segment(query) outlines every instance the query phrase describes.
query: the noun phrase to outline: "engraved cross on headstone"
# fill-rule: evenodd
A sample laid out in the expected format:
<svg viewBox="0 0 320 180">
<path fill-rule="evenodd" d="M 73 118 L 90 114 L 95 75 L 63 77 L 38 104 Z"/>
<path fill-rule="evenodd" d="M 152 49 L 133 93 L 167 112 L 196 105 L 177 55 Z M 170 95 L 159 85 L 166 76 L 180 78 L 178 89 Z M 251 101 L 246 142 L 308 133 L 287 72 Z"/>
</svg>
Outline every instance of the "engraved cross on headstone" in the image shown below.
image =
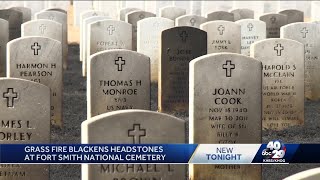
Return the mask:
<svg viewBox="0 0 320 180">
<path fill-rule="evenodd" d="M 303 38 L 306 38 L 308 31 L 306 27 L 305 27 L 300 31 L 303 35 Z"/>
<path fill-rule="evenodd" d="M 49 15 L 49 18 L 48 16 L 49 20 L 54 20 L 54 15 L 50 14 L 52 15 Z"/>
<path fill-rule="evenodd" d="M 121 58 L 123 57 L 117 57 L 119 58 L 115 60 L 115 65 L 117 65 L 118 71 L 122 71 L 123 69 L 123 65 L 125 65 L 125 60 Z"/>
<path fill-rule="evenodd" d="M 216 29 L 218 30 L 220 35 L 223 35 L 225 28 L 223 25 L 221 25 Z"/>
<path fill-rule="evenodd" d="M 231 60 L 227 60 L 225 64 L 223 64 L 222 68 L 226 70 L 226 77 L 232 77 L 232 69 L 235 69 L 235 64 L 232 64 Z"/>
<path fill-rule="evenodd" d="M 248 30 L 251 31 L 252 31 L 253 27 L 254 27 L 252 23 L 249 23 L 247 26 Z"/>
<path fill-rule="evenodd" d="M 193 18 L 191 18 L 190 21 L 191 25 L 194 26 L 196 22 L 197 21 Z"/>
<path fill-rule="evenodd" d="M 141 142 L 141 137 L 147 136 L 146 135 L 146 129 L 141 129 L 141 125 L 139 124 L 133 124 L 133 129 L 129 129 L 128 132 L 128 137 L 132 137 L 133 139 L 133 144 L 140 144 Z"/>
<path fill-rule="evenodd" d="M 35 51 L 34 52 L 34 55 L 38 55 L 39 50 L 41 50 L 41 46 L 37 43 L 39 42 L 35 42 L 32 46 L 31 44 L 31 50 Z"/>
<path fill-rule="evenodd" d="M 39 27 L 39 29 L 42 35 L 43 34 L 44 34 L 45 29 L 46 31 L 46 26 L 43 24 L 42 23 Z"/>
<path fill-rule="evenodd" d="M 113 25 L 109 25 L 109 27 L 107 29 L 109 33 L 109 35 L 112 35 L 115 30 L 115 27 Z"/>
<path fill-rule="evenodd" d="M 180 34 L 180 36 L 183 42 L 186 42 L 186 40 L 188 36 L 187 32 L 186 31 L 182 31 Z"/>
<path fill-rule="evenodd" d="M 15 90 L 12 88 L 8 88 L 6 93 L 5 91 L 3 94 L 3 98 L 6 98 L 7 100 L 7 107 L 14 107 L 14 101 L 17 97 L 18 99 L 18 93 L 13 91 Z"/>
<path fill-rule="evenodd" d="M 274 24 L 276 21 L 276 17 L 272 16 L 270 19 L 272 24 Z"/>
<path fill-rule="evenodd" d="M 283 49 L 284 51 L 284 47 L 280 44 L 277 44 L 274 48 L 275 51 L 277 51 L 277 56 L 281 56 L 282 52 Z"/>
<path fill-rule="evenodd" d="M 141 19 L 145 18 L 145 15 L 144 14 L 140 14 L 139 17 Z"/>
</svg>

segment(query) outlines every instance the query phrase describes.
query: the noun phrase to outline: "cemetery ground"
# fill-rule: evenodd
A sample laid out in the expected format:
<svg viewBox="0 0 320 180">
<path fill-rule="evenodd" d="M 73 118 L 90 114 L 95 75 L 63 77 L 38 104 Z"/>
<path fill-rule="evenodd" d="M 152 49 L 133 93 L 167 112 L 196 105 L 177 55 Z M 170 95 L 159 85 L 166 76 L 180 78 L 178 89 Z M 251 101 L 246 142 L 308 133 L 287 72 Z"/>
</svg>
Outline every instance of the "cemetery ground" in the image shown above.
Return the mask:
<svg viewBox="0 0 320 180">
<path fill-rule="evenodd" d="M 64 143 L 68 144 L 77 143 L 81 143 L 81 124 L 86 118 L 86 79 L 81 76 L 81 63 L 79 60 L 79 45 L 69 45 L 68 61 L 69 65 L 68 69 L 64 73 L 63 107 L 64 126 L 63 129 L 52 128 L 52 133 L 51 144 L 60 144 Z M 263 143 L 266 143 L 271 140 L 279 139 L 286 143 L 320 143 L 320 101 L 316 102 L 306 101 L 305 106 L 305 125 L 301 127 L 292 127 L 287 130 L 277 131 L 263 131 Z M 262 176 L 264 180 L 275 180 L 282 179 L 296 173 L 313 168 L 320 167 L 320 164 L 291 164 L 289 165 L 263 165 L 263 175 Z M 50 179 L 55 180 L 80 180 L 81 176 L 81 165 L 50 165 Z M 151 88 L 151 108 L 154 112 L 157 108 L 157 88 L 154 84 Z M 188 121 L 188 117 L 181 115 L 177 116 Z"/>
</svg>

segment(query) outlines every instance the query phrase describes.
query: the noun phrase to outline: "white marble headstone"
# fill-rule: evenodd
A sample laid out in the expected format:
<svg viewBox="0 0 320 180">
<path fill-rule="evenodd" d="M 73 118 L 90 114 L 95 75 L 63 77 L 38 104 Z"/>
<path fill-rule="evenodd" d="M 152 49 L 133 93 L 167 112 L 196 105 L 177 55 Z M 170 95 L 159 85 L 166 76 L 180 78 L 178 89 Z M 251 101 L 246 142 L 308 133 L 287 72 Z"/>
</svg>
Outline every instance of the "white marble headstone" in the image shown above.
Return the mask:
<svg viewBox="0 0 320 180">
<path fill-rule="evenodd" d="M 200 25 L 200 29 L 201 29 L 207 32 L 208 36 L 207 42 L 208 46 L 208 53 L 230 52 L 236 53 L 240 53 L 241 45 L 241 27 L 240 25 L 233 22 L 227 21 L 210 21 Z"/>
<path fill-rule="evenodd" d="M 151 65 L 151 81 L 154 82 L 158 82 L 158 69 L 160 54 L 160 46 L 161 32 L 164 30 L 174 27 L 174 21 L 171 20 L 166 18 L 156 17 L 150 17 L 137 22 L 137 52 L 144 54 L 150 57 Z"/>
</svg>

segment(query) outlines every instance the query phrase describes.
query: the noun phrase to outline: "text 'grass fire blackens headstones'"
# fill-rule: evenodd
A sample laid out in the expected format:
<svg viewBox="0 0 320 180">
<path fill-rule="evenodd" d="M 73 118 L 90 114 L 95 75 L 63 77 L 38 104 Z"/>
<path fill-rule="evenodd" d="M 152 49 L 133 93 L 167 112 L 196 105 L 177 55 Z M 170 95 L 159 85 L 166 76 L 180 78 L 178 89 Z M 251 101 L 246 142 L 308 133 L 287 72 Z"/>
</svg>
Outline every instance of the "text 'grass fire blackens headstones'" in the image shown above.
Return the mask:
<svg viewBox="0 0 320 180">
<path fill-rule="evenodd" d="M 254 43 L 255 42 L 265 39 L 266 39 L 266 23 L 262 21 L 258 20 L 250 19 L 243 19 L 235 22 L 238 24 L 240 24 L 241 28 L 241 54 L 249 56 L 250 54 L 250 45 Z"/>
<path fill-rule="evenodd" d="M 261 85 L 261 62 L 247 56 L 231 53 L 221 53 L 202 56 L 190 62 L 190 84 L 189 88 L 190 96 L 189 117 L 190 115 L 189 136 L 189 143 L 219 144 L 254 143 L 261 143 Z M 244 178 L 251 180 L 261 179 L 261 165 L 189 165 L 189 178 L 192 180 L 205 179 L 235 179 L 240 180 Z"/>
<path fill-rule="evenodd" d="M 285 25 L 287 24 L 287 16 L 283 14 L 270 13 L 268 14 L 267 14 L 260 16 L 260 20 L 265 22 L 266 24 L 266 37 L 269 38 L 279 38 L 280 36 L 280 28 Z"/>
<path fill-rule="evenodd" d="M 304 49 L 303 44 L 299 43 L 299 42 L 287 39 L 268 39 L 257 42 L 251 46 L 251 56 L 262 62 L 263 66 L 263 74 L 262 78 L 263 86 L 263 120 L 262 118 L 263 128 L 269 129 L 280 130 L 296 125 L 302 125 L 304 122 Z"/>
<path fill-rule="evenodd" d="M 185 143 L 185 121 L 165 114 L 150 111 L 136 110 L 123 110 L 119 111 L 107 113 L 92 118 L 83 122 L 81 126 L 81 142 L 85 144 L 89 143 L 92 144 L 100 143 L 117 144 L 144 144 L 167 143 Z M 161 165 L 139 164 L 115 164 L 93 165 L 83 165 L 82 167 L 82 179 L 87 180 L 96 179 L 94 180 L 111 179 L 164 179 L 168 180 L 185 179 L 186 175 L 186 165 L 172 165 L 165 164 Z"/>
<path fill-rule="evenodd" d="M 137 52 L 144 54 L 149 57 L 150 57 L 151 65 L 151 81 L 155 83 L 159 82 L 158 81 L 158 72 L 160 60 L 160 48 L 161 32 L 164 30 L 175 27 L 174 26 L 174 21 L 166 18 L 156 17 L 151 17 L 138 21 L 137 26 Z"/>
<path fill-rule="evenodd" d="M 31 37 L 25 37 L 19 38 L 9 42 L 7 46 L 7 57 L 8 63 L 7 76 L 12 77 L 30 80 L 36 82 L 43 84 L 47 86 L 51 89 L 51 116 L 52 124 L 62 127 L 63 123 L 62 114 L 62 93 L 63 89 L 62 58 L 62 49 L 61 42 L 56 40 L 44 37 L 37 37 L 33 36 Z"/>
<path fill-rule="evenodd" d="M 1 19 L 0 20 L 0 77 L 5 77 L 6 75 L 6 45 L 9 40 L 9 22 L 7 20 Z"/>
<path fill-rule="evenodd" d="M 319 37 L 320 32 L 320 28 L 318 24 L 314 23 L 305 23 L 299 22 L 301 23 L 294 23 L 286 25 L 281 28 L 281 37 L 290 39 L 295 40 L 303 44 L 304 44 L 305 56 L 304 60 L 305 80 L 304 85 L 305 83 L 305 98 L 312 100 L 320 100 L 320 79 L 319 75 L 320 69 L 320 35 Z"/>
<path fill-rule="evenodd" d="M 13 78 L 0 78 L 0 115 L 1 119 L 0 134 L 0 144 L 31 144 L 50 143 L 50 89 L 47 87 L 41 84 L 25 80 Z M 41 180 L 49 180 L 49 165 L 36 165 L 2 164 L 0 167 L 1 175 L 1 179 L 7 180 L 12 179 L 26 180 L 30 179 Z"/>
<path fill-rule="evenodd" d="M 211 21 L 200 25 L 200 29 L 206 31 L 208 35 L 207 44 L 208 49 L 208 53 L 230 52 L 236 53 L 240 53 L 241 43 L 241 29 L 240 25 L 233 22 L 225 21 Z"/>
<path fill-rule="evenodd" d="M 90 62 L 88 71 L 87 90 L 87 107 L 88 111 L 87 113 L 88 119 L 97 115 L 112 111 L 128 109 L 141 109 L 150 110 L 150 59 L 145 55 L 129 50 L 107 50 L 102 52 L 92 55 L 89 61 Z"/>
<path fill-rule="evenodd" d="M 183 113 L 188 111 L 188 104 L 189 94 L 188 90 L 189 80 L 189 62 L 194 59 L 200 56 L 207 54 L 207 33 L 197 28 L 189 27 L 177 27 L 169 29 L 163 31 L 161 37 L 161 57 L 159 69 L 158 94 L 158 107 L 160 112 L 179 112 Z"/>
</svg>

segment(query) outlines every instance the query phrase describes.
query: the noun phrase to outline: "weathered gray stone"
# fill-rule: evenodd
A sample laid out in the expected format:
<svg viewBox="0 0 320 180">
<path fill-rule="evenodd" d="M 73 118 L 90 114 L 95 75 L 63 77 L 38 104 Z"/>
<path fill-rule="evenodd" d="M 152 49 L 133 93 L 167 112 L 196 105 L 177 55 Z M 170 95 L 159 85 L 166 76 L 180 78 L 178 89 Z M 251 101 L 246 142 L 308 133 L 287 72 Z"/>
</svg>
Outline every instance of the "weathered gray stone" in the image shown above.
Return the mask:
<svg viewBox="0 0 320 180">
<path fill-rule="evenodd" d="M 87 113 L 88 119 L 101 114 L 112 111 L 128 109 L 141 109 L 150 110 L 150 59 L 145 55 L 129 50 L 109 50 L 97 53 L 91 56 L 89 60 L 87 86 Z"/>
<path fill-rule="evenodd" d="M 22 14 L 23 20 L 22 22 L 24 23 L 31 20 L 31 9 L 26 7 L 12 7 L 11 9 L 18 11 L 20 11 Z"/>
<path fill-rule="evenodd" d="M 232 13 L 230 13 L 226 11 L 217 11 L 209 13 L 207 15 L 207 20 L 210 21 L 222 20 L 227 21 L 234 21 L 234 14 Z"/>
<path fill-rule="evenodd" d="M 312 100 L 316 100 L 320 99 L 320 80 L 319 76 L 320 72 L 320 38 L 319 36 L 320 32 L 320 28 L 318 24 L 313 23 L 309 23 L 297 22 L 299 23 L 294 23 L 286 25 L 281 28 L 281 37 L 294 40 L 304 44 L 305 53 L 304 64 L 305 79 L 304 83 L 305 87 L 305 98 Z"/>
<path fill-rule="evenodd" d="M 21 27 L 21 37 L 31 36 L 35 36 L 48 37 L 56 40 L 62 43 L 62 25 L 59 23 L 55 21 L 44 19 L 41 19 L 37 20 L 33 20 L 22 24 Z"/>
<path fill-rule="evenodd" d="M 125 22 L 132 24 L 132 50 L 136 51 L 137 49 L 137 22 L 143 19 L 151 17 L 155 17 L 156 15 L 150 12 L 142 11 L 132 11 L 134 12 L 127 13 L 125 18 Z"/>
<path fill-rule="evenodd" d="M 8 66 L 7 73 L 8 77 L 13 77 L 30 80 L 36 82 L 43 84 L 51 88 L 51 118 L 52 124 L 62 127 L 63 123 L 62 116 L 62 92 L 63 88 L 62 59 L 62 49 L 61 42 L 50 38 L 44 37 L 32 36 L 30 37 L 25 37 L 19 38 L 9 42 L 7 45 L 8 50 L 7 59 Z"/>
<path fill-rule="evenodd" d="M 126 7 L 128 8 L 124 8 L 120 10 L 120 16 L 119 17 L 121 21 L 125 21 L 126 15 L 128 13 L 135 11 L 142 10 L 138 8 Z"/>
<path fill-rule="evenodd" d="M 261 119 L 261 84 L 261 62 L 246 56 L 233 53 L 219 53 L 206 55 L 195 59 L 190 62 L 190 83 L 189 90 L 190 94 L 189 121 L 189 143 L 204 144 L 256 144 L 261 143 L 262 136 Z M 243 176 L 247 180 L 254 180 L 261 179 L 261 165 L 189 165 L 190 180 L 207 179 L 228 179 L 243 180 Z"/>
<path fill-rule="evenodd" d="M 262 21 L 258 20 L 250 19 L 243 19 L 235 22 L 241 26 L 241 54 L 245 55 L 250 56 L 250 45 L 253 44 L 253 43 L 261 40 L 266 39 L 266 23 Z"/>
<path fill-rule="evenodd" d="M 320 179 L 320 168 L 316 168 L 312 169 L 306 170 L 290 176 L 284 179 L 285 180 L 316 180 Z"/>
<path fill-rule="evenodd" d="M 186 27 L 176 27 L 162 31 L 161 38 L 161 55 L 159 69 L 158 94 L 158 107 L 160 112 L 166 112 L 170 113 L 177 112 L 186 113 L 188 110 L 188 104 L 189 94 L 188 90 L 189 82 L 189 62 L 195 58 L 207 54 L 207 33 L 197 28 L 190 27 L 184 26 Z"/>
<path fill-rule="evenodd" d="M 118 144 L 138 144 L 142 143 L 146 144 L 163 143 L 185 143 L 185 121 L 165 114 L 150 111 L 138 110 L 121 110 L 97 116 L 83 122 L 81 126 L 81 140 L 84 145 L 88 143 L 93 144 L 99 143 Z M 137 164 L 133 165 L 119 164 L 90 165 L 84 164 L 82 166 L 82 179 L 86 180 L 93 179 L 97 180 L 112 179 L 164 179 L 172 180 L 185 179 L 186 175 L 186 165 L 168 165 L 164 164 L 160 165 Z M 124 173 L 120 171 L 108 171 L 108 166 L 111 170 L 112 168 L 121 169 L 128 167 L 134 167 L 132 171 Z"/>
<path fill-rule="evenodd" d="M 16 10 L 10 9 L 4 9 L 0 10 L 0 18 L 3 19 L 7 20 L 9 23 L 9 40 L 12 40 L 20 37 L 21 33 L 21 25 L 23 21 L 23 17 L 21 12 Z"/>
<path fill-rule="evenodd" d="M 166 18 L 156 17 L 150 17 L 137 22 L 137 52 L 144 54 L 150 57 L 151 65 L 151 81 L 154 82 L 158 82 L 158 68 L 160 60 L 160 48 L 161 32 L 164 30 L 174 27 L 174 21 L 171 20 Z"/>
<path fill-rule="evenodd" d="M 250 9 L 236 9 L 229 11 L 234 14 L 234 21 L 237 21 L 243 19 L 254 19 L 254 11 Z"/>
<path fill-rule="evenodd" d="M 13 78 L 0 78 L 0 92 L 1 96 L 0 101 L 0 114 L 2 126 L 0 128 L 0 144 L 40 144 L 44 143 L 46 144 L 50 143 L 50 89 L 44 85 L 25 80 Z M 1 179 L 6 180 L 12 179 L 27 180 L 33 179 L 36 180 L 49 180 L 49 165 L 24 165 L 14 164 L 11 165 L 1 165 L 0 168 L 2 175 Z"/>
<path fill-rule="evenodd" d="M 177 18 L 176 17 L 175 24 L 177 26 L 189 26 L 193 27 L 200 28 L 200 25 L 203 23 L 207 22 L 207 19 L 204 17 L 196 15 L 184 15 L 182 16 L 181 16 Z"/>
<path fill-rule="evenodd" d="M 62 25 L 62 44 L 63 50 L 62 48 L 63 54 L 63 65 L 64 69 L 67 69 L 68 63 L 68 27 L 67 18 L 67 14 L 57 11 L 52 10 L 48 11 L 43 11 L 35 14 L 35 19 L 46 19 L 58 22 L 59 23 Z"/>
<path fill-rule="evenodd" d="M 251 47 L 251 56 L 262 62 L 263 66 L 263 74 L 262 79 L 263 85 L 263 89 L 262 93 L 263 97 L 263 115 L 262 122 L 263 128 L 278 130 L 281 130 L 296 125 L 302 125 L 304 122 L 304 49 L 303 44 L 299 43 L 299 42 L 287 39 L 267 39 L 254 43 Z"/>
<path fill-rule="evenodd" d="M 84 27 L 83 23 L 85 19 L 92 17 L 102 16 L 107 17 L 107 13 L 106 13 L 102 11 L 92 10 L 88 10 L 90 11 L 85 11 L 80 14 L 80 27 L 79 25 L 80 29 L 80 61 L 83 61 L 83 59 L 81 55 L 83 55 L 83 49 L 84 49 L 86 48 L 82 46 L 81 41 L 83 41 L 83 35 L 85 32 L 83 27 Z"/>
<path fill-rule="evenodd" d="M 174 20 L 179 17 L 186 14 L 186 10 L 182 8 L 171 6 L 167 6 L 169 7 L 164 7 L 159 9 L 160 15 L 158 16 L 166 18 L 173 20 Z"/>
<path fill-rule="evenodd" d="M 89 58 L 89 56 L 93 54 L 104 50 L 117 49 L 126 49 L 131 50 L 132 48 L 132 25 L 128 23 L 122 21 L 114 20 L 101 20 L 103 21 L 98 21 L 90 24 L 87 32 L 88 34 L 87 49 L 86 47 L 87 53 L 87 61 Z M 86 64 L 87 64 L 88 67 L 88 61 Z"/>
<path fill-rule="evenodd" d="M 286 9 L 288 10 L 283 10 L 278 13 L 283 14 L 287 16 L 287 24 L 293 23 L 296 22 L 304 22 L 304 12 L 299 10 L 293 9 Z"/>
<path fill-rule="evenodd" d="M 211 22 L 207 22 L 200 25 L 200 29 L 206 31 L 208 35 L 207 44 L 208 49 L 208 53 L 230 52 L 236 53 L 240 53 L 241 45 L 241 29 L 240 25 L 233 22 L 227 21 L 209 21 Z"/>
<path fill-rule="evenodd" d="M 86 77 L 87 71 L 87 65 L 88 57 L 86 48 L 87 46 L 89 35 L 88 31 L 90 24 L 98 21 L 110 19 L 109 17 L 103 16 L 92 16 L 94 17 L 90 17 L 83 20 L 82 25 L 80 43 L 80 57 L 82 60 L 82 73 L 83 77 Z"/>
<path fill-rule="evenodd" d="M 269 38 L 279 38 L 280 36 L 280 27 L 281 27 L 287 24 L 287 16 L 282 14 L 270 13 L 268 14 L 267 14 L 260 16 L 260 20 L 265 22 L 266 24 L 266 37 Z"/>
<path fill-rule="evenodd" d="M 0 77 L 5 77 L 6 75 L 6 45 L 9 40 L 9 22 L 7 20 L 1 19 L 0 20 Z"/>
</svg>

